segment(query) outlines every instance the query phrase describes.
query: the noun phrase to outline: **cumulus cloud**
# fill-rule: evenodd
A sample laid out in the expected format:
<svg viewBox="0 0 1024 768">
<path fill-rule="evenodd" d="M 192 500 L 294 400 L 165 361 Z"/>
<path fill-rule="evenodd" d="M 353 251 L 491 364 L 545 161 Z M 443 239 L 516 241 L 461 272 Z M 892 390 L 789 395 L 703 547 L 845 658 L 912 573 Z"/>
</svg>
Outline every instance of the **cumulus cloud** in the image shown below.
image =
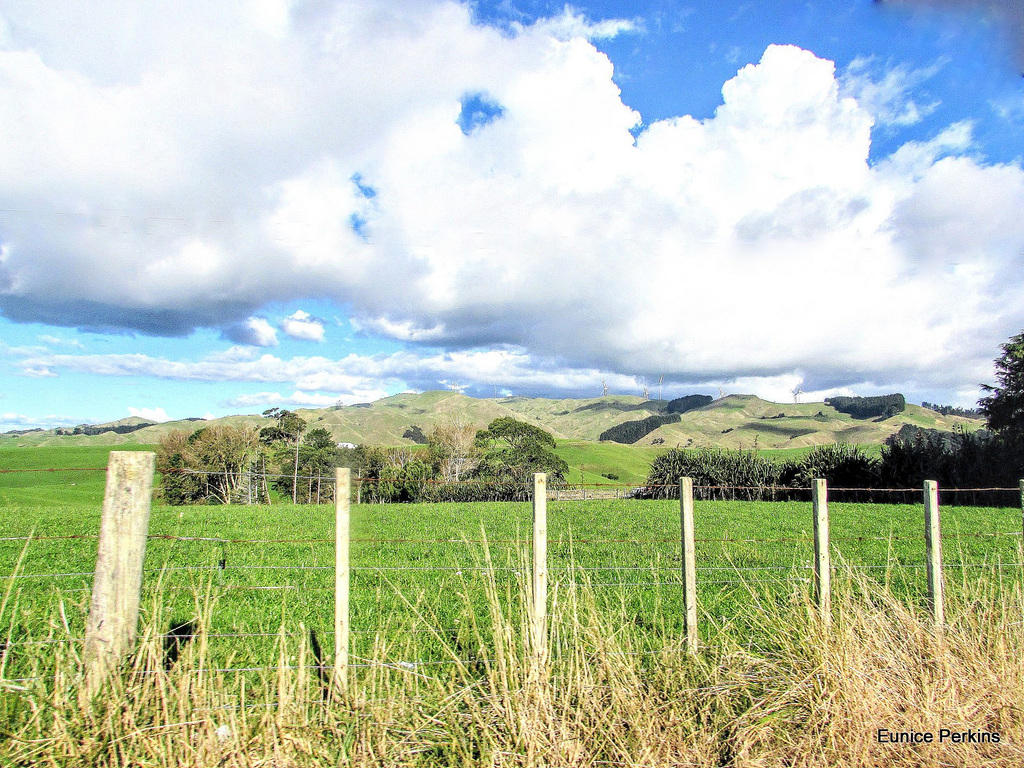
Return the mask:
<svg viewBox="0 0 1024 768">
<path fill-rule="evenodd" d="M 538 358 L 520 349 L 424 353 L 398 352 L 385 355 L 347 355 L 339 359 L 300 356 L 285 358 L 267 354 L 257 356 L 211 355 L 199 360 L 174 360 L 138 354 L 78 355 L 22 352 L 21 367 L 46 367 L 54 371 L 110 376 L 151 377 L 177 381 L 189 381 L 287 384 L 295 389 L 290 395 L 275 390 L 252 393 L 225 400 L 221 406 L 236 408 L 276 405 L 316 407 L 372 401 L 397 391 L 417 392 L 456 387 L 478 397 L 542 392 L 551 396 L 597 397 L 605 384 L 611 393 L 639 395 L 646 384 L 651 389 L 651 380 L 597 368 L 573 368 L 554 358 Z M 663 395 L 670 398 L 699 391 L 714 393 L 718 388 L 730 394 L 751 393 L 780 402 L 789 401 L 798 386 L 803 388 L 809 399 L 851 392 L 850 383 L 862 394 L 892 391 L 895 380 L 814 376 L 802 371 L 778 375 L 665 377 Z M 939 380 L 945 385 L 958 381 L 959 372 L 950 371 Z M 972 371 L 978 381 L 984 378 L 983 370 Z M 912 386 L 903 391 L 911 398 L 917 390 Z"/>
<path fill-rule="evenodd" d="M 226 339 L 240 344 L 261 347 L 270 347 L 278 345 L 277 332 L 265 318 L 259 317 L 249 317 L 244 322 L 230 324 L 222 329 L 222 334 Z"/>
<path fill-rule="evenodd" d="M 155 422 L 165 422 L 171 420 L 164 409 L 161 407 L 150 408 L 146 407 L 140 408 L 128 407 L 129 414 L 134 417 L 138 417 Z"/>
<path fill-rule="evenodd" d="M 874 166 L 867 159 L 875 119 L 914 120 L 901 100 L 915 74 L 876 79 L 850 91 L 841 88 L 832 63 L 793 46 L 774 46 L 722 86 L 722 104 L 708 120 L 682 116 L 649 124 L 634 138 L 642 117 L 622 103 L 610 62 L 587 39 L 628 29 L 629 23 L 582 20 L 573 12 L 509 32 L 473 22 L 469 6 L 450 2 L 352 0 L 295 7 L 283 14 L 197 2 L 138 11 L 136 34 L 111 45 L 87 28 L 67 42 L 52 10 L 13 6 L 12 41 L 0 56 L 0 193 L 15 208 L 0 249 L 0 310 L 11 319 L 175 335 L 210 326 L 237 344 L 268 347 L 277 341 L 264 307 L 316 297 L 350 309 L 360 331 L 446 352 L 405 353 L 428 368 L 419 376 L 396 364 L 373 375 L 433 387 L 460 360 L 483 364 L 490 348 L 522 350 L 521 368 L 507 369 L 514 391 L 532 382 L 567 390 L 599 375 L 632 381 L 665 373 L 677 382 L 771 380 L 801 371 L 807 390 L 901 380 L 951 388 L 986 379 L 998 344 L 1019 328 L 1024 278 L 1017 266 L 1024 243 L 1021 166 L 987 164 L 966 146 L 913 146 Z M 245 362 L 166 362 L 169 376 L 198 376 L 226 365 L 269 369 L 300 392 L 343 392 L 376 387 L 364 378 L 374 365 L 261 356 Z M 152 359 L 41 355 L 28 356 L 20 370 L 34 376 L 95 362 L 92 372 L 151 367 Z M 466 99 L 486 93 L 492 116 L 465 132 L 459 122 Z M 281 323 L 282 333 L 322 338 L 323 322 L 294 315 Z M 83 24 L 118 24 L 112 11 L 101 11 Z M 18 40 L 18 30 L 32 27 L 33 40 Z"/>
<path fill-rule="evenodd" d="M 320 342 L 324 341 L 325 335 L 324 322 L 304 311 L 299 310 L 281 321 L 281 330 L 288 336 L 295 339 L 308 340 Z"/>
</svg>

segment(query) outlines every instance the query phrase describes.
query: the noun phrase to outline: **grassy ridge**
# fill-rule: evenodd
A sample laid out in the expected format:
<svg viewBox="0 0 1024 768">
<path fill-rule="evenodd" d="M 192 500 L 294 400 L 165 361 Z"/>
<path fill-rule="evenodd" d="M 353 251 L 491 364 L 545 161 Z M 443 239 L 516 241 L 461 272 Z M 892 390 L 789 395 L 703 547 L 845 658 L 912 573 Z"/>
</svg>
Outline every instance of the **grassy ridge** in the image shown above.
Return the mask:
<svg viewBox="0 0 1024 768">
<path fill-rule="evenodd" d="M 409 427 L 418 426 L 426 434 L 437 424 L 457 418 L 482 428 L 498 417 L 510 416 L 546 429 L 558 439 L 597 441 L 602 433 L 616 425 L 662 413 L 668 401 L 654 401 L 620 394 L 588 399 L 553 399 L 516 397 L 483 400 L 447 391 L 393 395 L 373 403 L 321 409 L 301 409 L 297 412 L 312 426 L 327 428 L 336 441 L 390 445 L 412 445 L 412 441 L 404 436 Z M 644 446 L 661 437 L 665 446 L 751 448 L 756 440 L 759 448 L 786 449 L 840 441 L 862 444 L 879 444 L 905 424 L 950 431 L 959 424 L 971 430 L 981 427 L 981 420 L 942 415 L 915 405 L 907 405 L 906 411 L 888 419 L 856 419 L 822 403 L 774 403 L 749 395 L 728 395 L 703 407 L 682 414 L 680 422 L 663 426 L 640 440 Z M 94 436 L 57 436 L 53 430 L 0 437 L 0 444 L 16 446 L 156 443 L 166 433 L 176 429 L 195 430 L 205 422 L 179 421 L 149 426 L 127 434 L 106 433 Z M 266 425 L 266 419 L 258 415 L 235 415 L 204 423 Z"/>
</svg>

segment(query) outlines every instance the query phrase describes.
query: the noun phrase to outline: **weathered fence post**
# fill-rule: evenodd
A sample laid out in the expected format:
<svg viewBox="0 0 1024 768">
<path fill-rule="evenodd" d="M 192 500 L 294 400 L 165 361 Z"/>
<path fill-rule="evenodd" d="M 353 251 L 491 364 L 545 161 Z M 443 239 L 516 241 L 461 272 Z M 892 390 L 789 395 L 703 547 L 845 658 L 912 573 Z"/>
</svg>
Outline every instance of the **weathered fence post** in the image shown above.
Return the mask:
<svg viewBox="0 0 1024 768">
<path fill-rule="evenodd" d="M 545 630 L 547 591 L 547 570 L 546 549 L 547 537 L 546 514 L 546 473 L 535 473 L 534 478 L 533 507 L 533 560 L 532 583 L 532 612 L 531 622 L 533 651 L 536 658 L 542 661 L 546 654 L 546 635 Z"/>
<path fill-rule="evenodd" d="M 135 641 L 137 630 L 141 589 L 156 453 L 115 451 L 109 454 L 95 574 L 84 642 L 85 684 L 82 691 L 87 701 L 95 695 L 108 675 L 115 669 Z"/>
<path fill-rule="evenodd" d="M 827 494 L 827 481 L 823 479 L 814 479 L 812 485 L 814 557 L 814 594 L 821 618 L 826 625 L 831 625 L 831 585 L 829 533 L 829 520 Z"/>
<path fill-rule="evenodd" d="M 697 650 L 699 640 L 697 619 L 695 547 L 693 492 L 692 479 L 688 477 L 680 478 L 679 490 L 680 494 L 681 535 L 681 557 L 683 584 L 685 648 L 691 653 Z"/>
<path fill-rule="evenodd" d="M 940 627 L 944 622 L 943 572 L 938 494 L 937 481 L 925 480 L 924 485 L 925 539 L 928 591 L 935 624 Z"/>
<path fill-rule="evenodd" d="M 336 552 L 335 575 L 335 653 L 334 674 L 335 690 L 337 694 L 345 694 L 348 689 L 348 653 L 349 649 L 350 547 L 350 468 L 336 468 L 335 498 L 336 502 Z"/>
</svg>

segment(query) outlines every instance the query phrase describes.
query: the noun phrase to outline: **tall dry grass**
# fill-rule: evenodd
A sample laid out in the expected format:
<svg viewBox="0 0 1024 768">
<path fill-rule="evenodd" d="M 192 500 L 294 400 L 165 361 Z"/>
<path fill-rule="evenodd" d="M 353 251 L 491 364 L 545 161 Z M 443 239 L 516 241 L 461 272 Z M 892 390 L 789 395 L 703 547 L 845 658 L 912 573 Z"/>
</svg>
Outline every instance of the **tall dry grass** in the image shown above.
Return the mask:
<svg viewBox="0 0 1024 768">
<path fill-rule="evenodd" d="M 490 573 L 486 626 L 473 624 L 459 641 L 435 635 L 452 663 L 403 668 L 388 662 L 410 651 L 409 638 L 380 632 L 371 659 L 358 661 L 347 696 L 326 697 L 314 650 L 306 634 L 281 631 L 271 669 L 245 686 L 234 674 L 213 670 L 206 630 L 213 604 L 209 594 L 196 596 L 197 635 L 168 670 L 159 604 L 149 608 L 136 653 L 98 698 L 80 707 L 81 658 L 75 644 L 58 643 L 23 652 L 19 665 L 41 680 L 0 684 L 0 764 L 15 766 L 388 766 L 880 766 L 1023 766 L 1024 762 L 1024 608 L 1020 579 L 1000 582 L 996 570 L 953 587 L 946 629 L 936 632 L 924 611 L 901 604 L 886 588 L 840 566 L 837 573 L 832 626 L 823 625 L 801 586 L 784 600 L 751 588 L 749 606 L 734 624 L 707 626 L 702 652 L 692 656 L 677 648 L 680 638 L 667 630 L 639 629 L 626 608 L 600 606 L 582 571 L 574 575 L 579 584 L 553 585 L 548 656 L 539 659 L 521 640 L 529 635 L 517 609 L 510 615 L 508 598 L 526 600 L 525 582 L 501 588 Z M 1000 744 L 877 744 L 878 729 L 938 733 L 941 728 L 999 733 Z M 454 597 L 471 604 L 468 583 Z"/>
</svg>

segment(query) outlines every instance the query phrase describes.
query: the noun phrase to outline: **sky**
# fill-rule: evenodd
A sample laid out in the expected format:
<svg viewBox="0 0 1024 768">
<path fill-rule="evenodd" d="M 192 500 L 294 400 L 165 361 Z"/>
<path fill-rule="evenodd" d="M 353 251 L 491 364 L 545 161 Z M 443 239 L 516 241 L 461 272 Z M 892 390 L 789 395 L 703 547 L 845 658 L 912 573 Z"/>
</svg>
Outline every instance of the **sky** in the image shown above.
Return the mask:
<svg viewBox="0 0 1024 768">
<path fill-rule="evenodd" d="M 601 394 L 755 394 L 777 402 L 902 392 L 909 401 L 974 406 L 1004 342 L 1024 328 L 1024 16 L 1017 2 L 835 0 L 756 2 L 446 2 L 439 0 L 180 0 L 150 3 L 7 0 L 0 9 L 0 431 L 105 422 L 132 415 L 158 420 L 366 402 L 404 391 L 459 389 L 473 396 L 595 397 Z"/>
</svg>

